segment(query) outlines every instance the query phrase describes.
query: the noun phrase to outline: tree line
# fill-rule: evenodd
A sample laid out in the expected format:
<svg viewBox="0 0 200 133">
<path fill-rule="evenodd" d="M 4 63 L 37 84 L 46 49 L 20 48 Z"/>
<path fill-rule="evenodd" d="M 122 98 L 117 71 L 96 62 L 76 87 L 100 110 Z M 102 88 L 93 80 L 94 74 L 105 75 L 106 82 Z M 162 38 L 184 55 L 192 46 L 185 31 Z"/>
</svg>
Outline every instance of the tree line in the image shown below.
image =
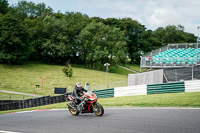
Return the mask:
<svg viewBox="0 0 200 133">
<path fill-rule="evenodd" d="M 177 43 L 196 42 L 197 37 L 190 33 L 185 32 L 183 26 L 179 25 L 169 25 L 165 27 L 160 27 L 153 31 L 147 28 L 136 20 L 129 18 L 109 18 L 105 19 L 98 17 L 88 17 L 88 15 L 77 12 L 67 12 L 63 13 L 59 12 L 54 12 L 52 8 L 47 6 L 43 3 L 36 4 L 32 2 L 28 2 L 24 0 L 19 1 L 14 5 L 9 5 L 7 0 L 0 0 L 0 63 L 13 64 L 23 63 L 25 61 L 40 61 L 48 63 L 61 64 L 71 61 L 71 63 L 86 64 L 90 67 L 98 68 L 101 65 L 107 62 L 116 64 L 123 63 L 139 63 L 141 54 L 143 54 L 158 48 L 169 43 Z"/>
</svg>

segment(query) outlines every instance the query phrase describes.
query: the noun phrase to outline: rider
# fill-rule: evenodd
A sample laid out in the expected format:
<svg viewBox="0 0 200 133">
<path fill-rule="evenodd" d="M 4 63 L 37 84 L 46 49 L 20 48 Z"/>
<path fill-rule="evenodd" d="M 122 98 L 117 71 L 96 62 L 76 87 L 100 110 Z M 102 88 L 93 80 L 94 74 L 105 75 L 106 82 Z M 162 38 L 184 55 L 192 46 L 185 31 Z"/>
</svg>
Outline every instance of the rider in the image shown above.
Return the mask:
<svg viewBox="0 0 200 133">
<path fill-rule="evenodd" d="M 77 106 L 78 104 L 77 109 L 80 110 L 79 105 L 81 103 L 82 99 L 80 98 L 83 94 L 83 91 L 87 92 L 87 90 L 83 88 L 81 83 L 79 82 L 77 82 L 73 91 L 72 96 L 76 97 L 75 98 L 75 103 Z"/>
</svg>

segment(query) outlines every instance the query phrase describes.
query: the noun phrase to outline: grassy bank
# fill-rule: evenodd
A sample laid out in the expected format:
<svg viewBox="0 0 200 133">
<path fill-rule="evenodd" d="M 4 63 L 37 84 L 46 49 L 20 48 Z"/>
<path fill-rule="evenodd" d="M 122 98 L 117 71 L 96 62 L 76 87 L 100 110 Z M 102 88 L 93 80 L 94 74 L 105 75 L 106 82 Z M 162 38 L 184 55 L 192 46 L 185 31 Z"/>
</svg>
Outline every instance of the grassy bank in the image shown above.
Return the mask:
<svg viewBox="0 0 200 133">
<path fill-rule="evenodd" d="M 93 70 L 82 68 L 78 66 L 74 66 L 73 69 L 73 77 L 70 79 L 66 77 L 62 71 L 63 67 L 65 66 L 51 65 L 35 63 L 27 63 L 29 64 L 21 65 L 8 65 L 0 64 L 0 89 L 5 90 L 29 93 L 33 94 L 34 91 L 36 91 L 36 94 L 41 95 L 53 95 L 54 89 L 56 87 L 66 87 L 72 90 L 74 87 L 75 83 L 79 81 L 83 84 L 88 83 L 90 83 L 92 89 L 105 89 L 106 87 L 106 73 L 102 71 Z M 126 75 L 119 74 L 113 73 L 109 73 L 108 76 L 108 87 L 110 87 L 127 86 L 128 82 L 128 76 Z M 45 76 L 44 88 L 39 90 L 34 89 L 37 84 L 41 87 L 42 85 L 41 78 Z M 121 71 L 119 68 L 117 69 Z M 124 70 L 122 70 L 123 72 L 124 74 Z"/>
<path fill-rule="evenodd" d="M 123 64 L 123 66 L 133 70 L 137 72 L 140 72 L 140 65 L 134 64 Z M 147 68 L 141 68 L 141 71 L 144 72 L 148 70 Z"/>
<path fill-rule="evenodd" d="M 107 98 L 103 98 L 98 101 L 100 103 L 105 107 L 110 107 L 114 106 L 123 107 L 121 108 L 129 106 L 132 107 L 190 107 L 199 108 L 200 106 L 200 92 L 189 92 L 187 93 L 179 93 L 161 94 L 148 95 L 138 96 L 131 96 L 123 97 Z M 23 111 L 41 109 L 53 109 L 66 108 L 66 103 L 58 103 L 60 104 L 55 104 L 30 108 L 18 110 L 6 111 L 0 111 L 0 114 L 9 113 L 19 111 Z"/>
</svg>

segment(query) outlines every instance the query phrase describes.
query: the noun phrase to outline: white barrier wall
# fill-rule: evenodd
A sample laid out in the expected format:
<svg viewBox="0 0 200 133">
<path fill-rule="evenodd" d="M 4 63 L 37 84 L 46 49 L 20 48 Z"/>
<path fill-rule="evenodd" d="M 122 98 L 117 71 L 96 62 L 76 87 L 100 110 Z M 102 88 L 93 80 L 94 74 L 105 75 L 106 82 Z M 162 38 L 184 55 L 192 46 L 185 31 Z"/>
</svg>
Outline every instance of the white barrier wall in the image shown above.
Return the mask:
<svg viewBox="0 0 200 133">
<path fill-rule="evenodd" d="M 185 81 L 185 92 L 200 92 L 200 80 L 194 80 L 192 81 Z"/>
<path fill-rule="evenodd" d="M 147 95 L 147 85 L 134 85 L 134 86 L 118 87 L 114 88 L 114 97 L 127 96 L 142 95 Z M 200 92 L 200 80 L 195 80 L 191 81 L 184 81 L 185 87 L 185 92 Z"/>
<path fill-rule="evenodd" d="M 114 97 L 127 96 L 142 95 L 147 95 L 147 85 L 137 85 L 133 86 L 119 87 L 114 88 Z"/>
<path fill-rule="evenodd" d="M 157 70 L 146 72 L 135 74 L 129 74 L 128 77 L 128 86 L 138 85 L 153 84 L 159 84 L 163 83 L 163 69 L 159 69 L 161 70 Z"/>
</svg>

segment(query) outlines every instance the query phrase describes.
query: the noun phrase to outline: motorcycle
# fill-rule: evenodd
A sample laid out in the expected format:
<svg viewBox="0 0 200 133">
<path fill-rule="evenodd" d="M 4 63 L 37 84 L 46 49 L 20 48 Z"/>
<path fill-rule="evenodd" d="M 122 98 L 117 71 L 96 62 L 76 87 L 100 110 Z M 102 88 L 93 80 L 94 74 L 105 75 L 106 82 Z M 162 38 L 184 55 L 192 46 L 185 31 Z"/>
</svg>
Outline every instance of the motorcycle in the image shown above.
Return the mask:
<svg viewBox="0 0 200 133">
<path fill-rule="evenodd" d="M 75 98 L 73 96 L 69 95 L 68 97 L 69 101 L 73 101 L 71 103 L 67 103 L 68 108 L 70 113 L 73 115 L 79 115 L 79 113 L 93 113 L 97 116 L 102 116 L 104 114 L 104 110 L 103 106 L 99 103 L 97 101 L 98 99 L 95 93 L 91 91 L 86 91 L 88 92 L 83 92 L 83 96 L 82 94 L 81 99 L 82 99 L 80 104 L 79 105 L 79 106 L 75 104 Z M 76 109 L 79 107 L 81 109 Z"/>
</svg>

